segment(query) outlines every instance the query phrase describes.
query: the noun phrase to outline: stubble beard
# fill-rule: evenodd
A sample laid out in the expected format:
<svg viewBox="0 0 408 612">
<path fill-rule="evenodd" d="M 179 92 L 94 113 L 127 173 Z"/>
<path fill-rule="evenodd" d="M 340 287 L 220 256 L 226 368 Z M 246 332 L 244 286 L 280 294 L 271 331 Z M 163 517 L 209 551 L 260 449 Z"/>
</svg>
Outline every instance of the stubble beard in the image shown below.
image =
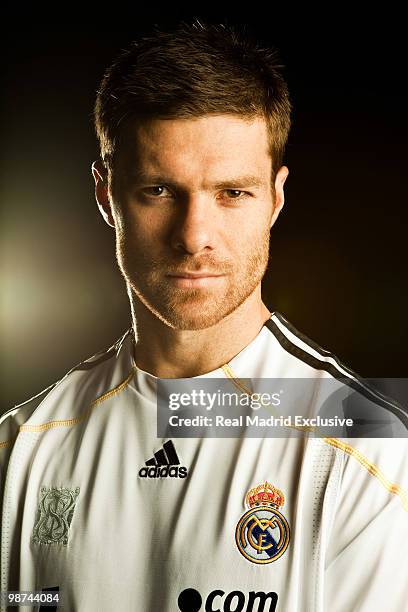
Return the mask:
<svg viewBox="0 0 408 612">
<path fill-rule="evenodd" d="M 179 258 L 171 265 L 168 259 L 152 260 L 146 257 L 145 252 L 130 248 L 130 241 L 123 236 L 117 239 L 116 254 L 119 267 L 127 285 L 130 298 L 139 299 L 144 305 L 149 310 L 168 327 L 180 330 L 199 330 L 211 327 L 230 315 L 246 301 L 259 285 L 268 267 L 270 230 L 254 241 L 254 248 L 238 262 L 220 261 L 210 256 L 203 257 L 198 260 L 189 256 Z M 174 271 L 179 270 L 199 271 L 198 269 L 210 270 L 216 274 L 225 274 L 220 287 L 198 288 L 176 288 L 164 275 Z"/>
</svg>

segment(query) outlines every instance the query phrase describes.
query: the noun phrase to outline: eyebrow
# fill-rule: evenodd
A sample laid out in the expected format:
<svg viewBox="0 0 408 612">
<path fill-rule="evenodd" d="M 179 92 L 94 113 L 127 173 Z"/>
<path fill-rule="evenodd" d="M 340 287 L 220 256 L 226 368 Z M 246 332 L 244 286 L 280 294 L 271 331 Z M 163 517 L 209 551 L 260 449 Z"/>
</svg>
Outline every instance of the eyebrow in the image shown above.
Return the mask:
<svg viewBox="0 0 408 612">
<path fill-rule="evenodd" d="M 237 188 L 245 186 L 250 187 L 260 187 L 264 186 L 264 181 L 255 175 L 246 175 L 244 176 L 234 177 L 230 179 L 226 179 L 212 184 L 210 187 L 217 189 Z M 182 188 L 182 185 L 175 180 L 160 174 L 147 174 L 142 172 L 135 171 L 127 173 L 127 177 L 139 184 L 141 183 L 163 185 L 161 184 Z"/>
</svg>

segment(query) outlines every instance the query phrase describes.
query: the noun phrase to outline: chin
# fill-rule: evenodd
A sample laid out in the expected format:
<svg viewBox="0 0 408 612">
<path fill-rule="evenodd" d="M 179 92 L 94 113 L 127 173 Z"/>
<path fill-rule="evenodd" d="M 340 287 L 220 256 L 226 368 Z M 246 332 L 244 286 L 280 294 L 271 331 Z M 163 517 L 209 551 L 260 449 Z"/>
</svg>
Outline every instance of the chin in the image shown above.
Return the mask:
<svg viewBox="0 0 408 612">
<path fill-rule="evenodd" d="M 195 308 L 187 310 L 183 308 L 178 309 L 173 309 L 172 311 L 162 312 L 153 311 L 166 325 L 176 330 L 186 330 L 196 331 L 206 329 L 215 325 L 225 318 L 226 314 L 218 310 L 215 312 L 208 312 L 208 309 L 200 312 L 194 312 Z"/>
<path fill-rule="evenodd" d="M 149 308 L 163 323 L 175 330 L 188 330 L 195 331 L 207 329 L 219 323 L 227 318 L 241 306 L 248 296 L 246 295 L 236 295 L 233 300 L 230 296 L 224 296 L 224 299 L 218 300 L 205 300 L 200 303 L 194 302 L 179 304 L 174 303 L 163 305 L 159 308 Z"/>
<path fill-rule="evenodd" d="M 256 288 L 254 281 L 251 285 L 239 284 L 231 290 L 224 292 L 207 292 L 199 289 L 173 291 L 169 292 L 163 290 L 160 301 L 156 299 L 160 292 L 144 291 L 138 290 L 133 285 L 133 292 L 150 312 L 169 328 L 176 330 L 195 331 L 207 329 L 221 322 L 234 312 L 246 301 Z"/>
</svg>

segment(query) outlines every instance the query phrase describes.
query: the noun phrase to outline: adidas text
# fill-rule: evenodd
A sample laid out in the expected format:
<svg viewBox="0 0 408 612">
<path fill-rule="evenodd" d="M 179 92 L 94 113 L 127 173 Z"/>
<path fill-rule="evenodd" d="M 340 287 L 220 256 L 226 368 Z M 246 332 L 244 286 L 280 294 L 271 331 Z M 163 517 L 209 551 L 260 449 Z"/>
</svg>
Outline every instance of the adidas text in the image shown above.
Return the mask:
<svg viewBox="0 0 408 612">
<path fill-rule="evenodd" d="M 154 466 L 150 467 L 146 466 L 142 467 L 139 471 L 139 477 L 144 478 L 185 478 L 187 475 L 187 468 L 183 466 L 165 465 L 167 466 Z"/>
</svg>

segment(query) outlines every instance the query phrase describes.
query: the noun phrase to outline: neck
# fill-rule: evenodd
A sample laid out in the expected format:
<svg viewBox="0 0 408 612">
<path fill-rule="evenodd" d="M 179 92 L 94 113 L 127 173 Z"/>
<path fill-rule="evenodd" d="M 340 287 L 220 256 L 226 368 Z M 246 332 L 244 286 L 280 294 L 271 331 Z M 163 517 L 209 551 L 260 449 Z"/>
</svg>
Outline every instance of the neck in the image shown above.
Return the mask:
<svg viewBox="0 0 408 612">
<path fill-rule="evenodd" d="M 265 322 L 270 318 L 271 314 L 261 299 L 259 287 L 243 304 L 227 317 L 209 328 L 197 330 L 180 330 L 169 327 L 148 310 L 133 293 L 129 290 L 135 339 L 135 360 L 138 367 L 160 378 L 185 378 L 205 374 L 218 368 L 227 363 L 252 341 L 257 336 Z"/>
</svg>

